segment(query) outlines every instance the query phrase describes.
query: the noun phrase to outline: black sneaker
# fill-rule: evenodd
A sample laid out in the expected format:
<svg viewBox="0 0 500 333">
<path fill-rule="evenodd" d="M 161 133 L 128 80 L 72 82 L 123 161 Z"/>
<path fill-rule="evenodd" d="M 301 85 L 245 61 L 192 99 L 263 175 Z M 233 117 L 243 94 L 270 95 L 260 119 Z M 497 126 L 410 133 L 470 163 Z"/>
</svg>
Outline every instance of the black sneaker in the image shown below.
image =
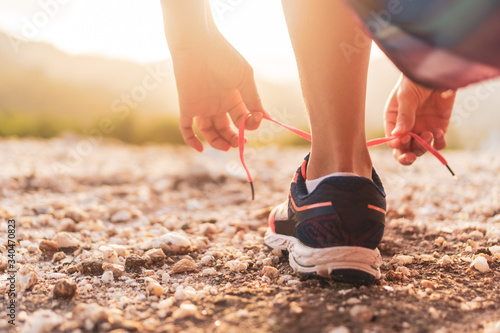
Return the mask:
<svg viewBox="0 0 500 333">
<path fill-rule="evenodd" d="M 357 283 L 370 283 L 381 276 L 379 268 L 382 261 L 378 246 L 383 236 L 385 224 L 386 204 L 384 188 L 375 170 L 372 171 L 372 180 L 363 177 L 349 176 L 336 176 L 324 179 L 313 192 L 308 193 L 305 182 L 306 169 L 309 156 L 308 155 L 293 177 L 288 200 L 282 204 L 274 208 L 269 217 L 269 227 L 265 237 L 265 243 L 272 248 L 288 251 L 290 265 L 296 271 L 303 273 L 312 273 L 344 282 Z"/>
</svg>

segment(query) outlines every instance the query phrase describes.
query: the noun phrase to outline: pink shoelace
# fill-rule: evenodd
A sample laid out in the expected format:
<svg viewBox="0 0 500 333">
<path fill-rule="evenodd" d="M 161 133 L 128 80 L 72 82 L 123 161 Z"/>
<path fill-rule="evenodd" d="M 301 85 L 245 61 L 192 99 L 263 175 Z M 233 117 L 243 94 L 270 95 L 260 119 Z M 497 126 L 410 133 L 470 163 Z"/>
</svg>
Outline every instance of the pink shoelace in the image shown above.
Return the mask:
<svg viewBox="0 0 500 333">
<path fill-rule="evenodd" d="M 452 170 L 443 156 L 423 139 L 415 133 L 409 132 L 408 133 L 400 135 L 374 139 L 367 141 L 367 146 L 370 147 L 383 144 L 401 137 L 408 134 L 439 160 L 450 172 L 454 176 L 456 175 Z M 248 181 L 251 187 L 253 201 L 255 197 L 255 194 L 252 176 L 246 164 L 244 156 L 244 152 L 245 138 L 244 134 L 246 121 L 252 113 L 246 113 L 241 119 L 239 125 L 239 153 L 241 162 L 247 175 Z M 285 128 L 311 142 L 311 134 L 280 122 L 264 114 L 263 119 L 273 122 Z"/>
</svg>

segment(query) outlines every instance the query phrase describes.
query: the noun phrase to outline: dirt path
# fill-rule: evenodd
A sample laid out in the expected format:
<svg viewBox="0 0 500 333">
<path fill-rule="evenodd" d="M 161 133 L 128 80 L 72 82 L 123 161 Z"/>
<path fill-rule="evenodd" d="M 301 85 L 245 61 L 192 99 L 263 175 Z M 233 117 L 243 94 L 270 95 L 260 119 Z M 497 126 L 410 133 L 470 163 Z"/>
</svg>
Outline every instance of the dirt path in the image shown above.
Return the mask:
<svg viewBox="0 0 500 333">
<path fill-rule="evenodd" d="M 37 332 L 366 332 L 500 332 L 500 155 L 496 152 L 447 152 L 446 156 L 459 177 L 456 181 L 433 157 L 425 157 L 410 169 L 397 166 L 388 150 L 373 151 L 374 163 L 386 186 L 389 206 L 385 239 L 380 247 L 384 260 L 381 281 L 371 286 L 355 286 L 296 275 L 288 266 L 286 255 L 268 250 L 262 243 L 269 207 L 284 200 L 290 178 L 306 152 L 302 149 L 249 149 L 247 161 L 256 180 L 256 200 L 251 203 L 249 189 L 235 153 L 227 154 L 212 151 L 199 155 L 181 147 L 132 147 L 114 143 L 93 147 L 74 139 L 49 141 L 11 140 L 0 141 L 0 216 L 1 228 L 0 295 L 4 295 L 0 312 L 0 331 Z M 11 247 L 16 251 L 15 328 L 8 323 L 11 303 L 8 254 Z M 14 233 L 18 243 L 9 248 L 8 237 Z M 14 218 L 16 229 L 8 227 L 8 220 Z"/>
</svg>

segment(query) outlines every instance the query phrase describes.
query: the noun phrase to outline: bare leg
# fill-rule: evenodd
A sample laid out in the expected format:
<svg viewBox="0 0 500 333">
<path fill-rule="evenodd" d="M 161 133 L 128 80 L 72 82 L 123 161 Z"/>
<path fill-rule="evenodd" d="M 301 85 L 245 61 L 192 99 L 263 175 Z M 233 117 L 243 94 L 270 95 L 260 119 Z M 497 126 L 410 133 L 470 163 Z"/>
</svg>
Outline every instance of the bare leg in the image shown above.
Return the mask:
<svg viewBox="0 0 500 333">
<path fill-rule="evenodd" d="M 309 115 L 312 135 L 311 155 L 307 171 L 307 179 L 315 179 L 336 172 L 351 172 L 371 179 L 371 159 L 366 145 L 365 130 L 365 103 L 367 72 L 370 52 L 370 44 L 367 37 L 356 34 L 355 23 L 345 5 L 338 0 L 317 0 L 311 1 L 283 0 L 284 11 L 298 66 L 303 94 Z M 341 49 L 342 42 L 353 46 L 356 38 L 366 38 L 363 44 L 367 46 L 350 55 L 350 61 L 345 56 Z"/>
</svg>

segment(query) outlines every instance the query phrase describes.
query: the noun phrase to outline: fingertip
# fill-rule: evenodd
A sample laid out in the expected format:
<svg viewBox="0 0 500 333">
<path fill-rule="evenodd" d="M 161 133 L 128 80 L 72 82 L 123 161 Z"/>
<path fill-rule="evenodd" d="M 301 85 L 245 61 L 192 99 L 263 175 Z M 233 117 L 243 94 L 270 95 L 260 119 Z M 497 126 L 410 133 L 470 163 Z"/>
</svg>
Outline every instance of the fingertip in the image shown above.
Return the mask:
<svg viewBox="0 0 500 333">
<path fill-rule="evenodd" d="M 410 165 L 414 163 L 417 157 L 414 153 L 404 153 L 398 157 L 398 161 L 403 165 L 409 166 Z"/>
<path fill-rule="evenodd" d="M 203 153 L 204 148 L 203 144 L 198 140 L 195 142 L 193 139 L 191 142 L 187 142 L 188 145 L 197 151 L 201 153 L 202 151 Z"/>
<path fill-rule="evenodd" d="M 432 141 L 434 137 L 432 133 L 428 131 L 421 133 L 421 138 L 429 144 L 431 144 Z"/>
<path fill-rule="evenodd" d="M 239 146 L 239 141 L 238 136 L 234 136 L 231 140 L 230 143 L 231 147 L 235 148 Z"/>
<path fill-rule="evenodd" d="M 434 134 L 434 148 L 438 150 L 444 149 L 446 146 L 446 142 L 444 132 L 441 130 L 437 130 Z"/>
<path fill-rule="evenodd" d="M 248 130 L 254 130 L 258 128 L 259 127 L 264 116 L 264 114 L 260 112 L 255 112 L 251 114 L 247 121 L 245 125 L 245 129 Z"/>
</svg>

